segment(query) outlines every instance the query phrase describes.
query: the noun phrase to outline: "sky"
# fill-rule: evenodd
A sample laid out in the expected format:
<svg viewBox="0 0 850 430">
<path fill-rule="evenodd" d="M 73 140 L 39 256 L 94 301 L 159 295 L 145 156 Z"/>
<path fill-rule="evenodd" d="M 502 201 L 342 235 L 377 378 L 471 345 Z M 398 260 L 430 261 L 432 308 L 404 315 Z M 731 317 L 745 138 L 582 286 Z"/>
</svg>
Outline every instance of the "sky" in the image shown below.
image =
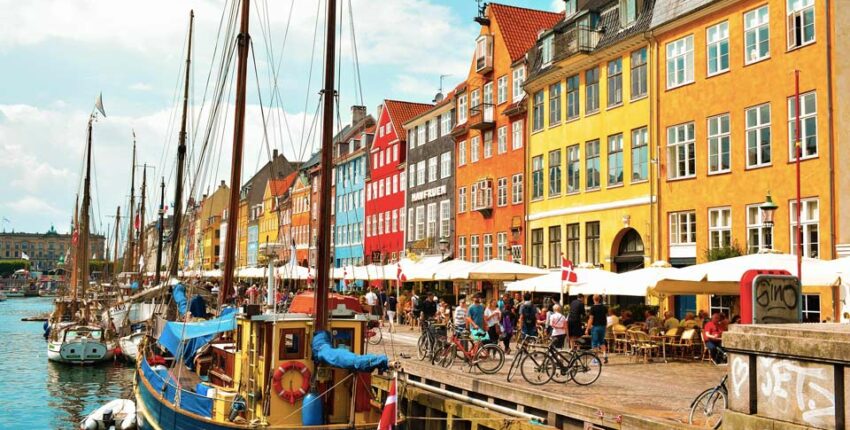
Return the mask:
<svg viewBox="0 0 850 430">
<path fill-rule="evenodd" d="M 148 174 L 146 220 L 154 219 L 160 195 L 159 181 L 166 180 L 166 205 L 172 207 L 175 162 L 190 9 L 195 12 L 190 94 L 188 193 L 198 196 L 213 189 L 222 180 L 229 182 L 233 115 L 233 73 L 224 84 L 218 103 L 213 103 L 223 49 L 234 44 L 224 36 L 234 0 L 28 0 L 0 0 L 0 179 L 5 188 L 0 195 L 0 229 L 43 233 L 53 224 L 60 233 L 69 231 L 76 195 L 81 192 L 87 124 L 97 97 L 102 92 L 106 117 L 98 116 L 93 124 L 92 225 L 99 232 L 111 231 L 117 206 L 121 206 L 125 221 L 129 195 L 133 133 L 138 147 L 136 193 L 140 192 L 142 170 Z M 444 77 L 444 92 L 450 90 L 467 75 L 479 26 L 471 20 L 477 13 L 476 0 L 341 0 L 338 125 L 348 123 L 351 105 L 363 103 L 373 115 L 384 98 L 422 102 L 431 102 Z M 249 61 L 243 182 L 268 160 L 271 149 L 278 149 L 291 160 L 304 160 L 319 147 L 315 128 L 322 80 L 325 0 L 253 0 L 251 8 L 252 57 Z M 499 3 L 556 11 L 563 0 L 503 0 Z M 218 105 L 216 117 L 210 112 Z"/>
</svg>

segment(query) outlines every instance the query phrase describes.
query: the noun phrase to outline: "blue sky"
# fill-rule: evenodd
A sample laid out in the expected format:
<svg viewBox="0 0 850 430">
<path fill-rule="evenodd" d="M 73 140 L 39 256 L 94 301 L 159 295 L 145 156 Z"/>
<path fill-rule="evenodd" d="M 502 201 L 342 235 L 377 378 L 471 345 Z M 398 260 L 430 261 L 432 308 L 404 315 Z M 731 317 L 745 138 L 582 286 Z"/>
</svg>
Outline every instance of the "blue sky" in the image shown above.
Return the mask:
<svg viewBox="0 0 850 430">
<path fill-rule="evenodd" d="M 198 153 L 210 103 L 201 104 L 222 12 L 232 0 L 152 0 L 147 2 L 82 0 L 0 1 L 0 75 L 4 84 L 0 99 L 0 179 L 7 187 L 0 195 L 0 219 L 5 230 L 46 231 L 52 223 L 61 231 L 67 231 L 81 174 L 86 122 L 97 94 L 102 91 L 107 115 L 94 125 L 95 191 L 95 227 L 105 231 L 118 204 L 125 208 L 129 186 L 131 130 L 135 130 L 139 147 L 139 163 L 151 163 L 148 219 L 153 217 L 160 175 L 170 179 L 176 145 L 175 110 L 178 106 L 175 92 L 183 63 L 189 9 L 196 12 L 192 108 L 197 125 L 194 153 Z M 364 102 L 372 114 L 383 98 L 429 102 L 439 87 L 439 74 L 450 74 L 444 87 L 451 88 L 466 75 L 478 28 L 472 20 L 477 8 L 475 0 L 352 0 Z M 259 89 L 250 67 L 244 178 L 266 159 L 258 94 L 263 98 L 267 117 L 281 118 L 284 110 L 290 129 L 287 133 L 282 121 L 268 120 L 269 144 L 296 160 L 315 149 L 315 139 L 305 138 L 316 109 L 321 75 L 321 36 L 315 51 L 312 47 L 318 0 L 253 0 L 251 30 L 260 81 Z M 232 110 L 227 110 L 227 123 L 211 144 L 211 161 L 193 174 L 196 195 L 229 175 Z M 347 122 L 350 105 L 359 102 L 352 70 L 348 1 L 344 0 L 344 34 L 342 46 L 340 101 L 341 122 Z M 278 84 L 282 108 L 273 114 L 267 110 L 272 94 L 271 76 L 273 69 L 264 41 L 271 38 L 277 63 L 289 21 Z M 503 3 L 554 11 L 560 0 L 507 0 Z M 313 63 L 312 85 L 307 86 L 312 57 Z M 268 20 L 268 33 L 259 24 Z M 165 201 L 173 192 L 169 185 Z"/>
</svg>

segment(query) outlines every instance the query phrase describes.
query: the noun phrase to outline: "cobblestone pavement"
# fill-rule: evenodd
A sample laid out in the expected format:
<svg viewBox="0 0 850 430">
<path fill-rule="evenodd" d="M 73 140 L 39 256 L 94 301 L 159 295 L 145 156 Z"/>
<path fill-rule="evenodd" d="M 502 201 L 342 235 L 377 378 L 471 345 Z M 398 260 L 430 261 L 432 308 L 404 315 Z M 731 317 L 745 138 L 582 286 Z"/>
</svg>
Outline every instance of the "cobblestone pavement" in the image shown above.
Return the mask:
<svg viewBox="0 0 850 430">
<path fill-rule="evenodd" d="M 610 363 L 604 366 L 600 377 L 592 386 L 579 386 L 573 383 L 561 384 L 551 382 L 543 386 L 533 386 L 524 381 L 521 375 L 515 375 L 510 384 L 538 391 L 555 398 L 562 397 L 564 401 L 574 400 L 589 404 L 616 408 L 626 413 L 670 420 L 686 424 L 690 405 L 694 398 L 705 389 L 716 385 L 721 379 L 727 368 L 702 361 L 671 359 L 666 363 L 660 360 L 645 364 L 641 361 L 636 363 L 631 357 L 619 354 L 610 354 Z M 381 344 L 370 347 L 370 352 L 387 354 L 391 360 L 398 360 L 411 371 L 426 370 L 430 363 L 419 361 L 416 356 L 416 344 L 419 333 L 404 327 L 391 334 L 384 330 Z M 499 383 L 506 383 L 506 377 L 513 355 L 508 355 L 500 373 L 495 375 L 470 374 L 467 366 L 460 365 L 461 360 L 455 360 L 453 371 Z"/>
</svg>

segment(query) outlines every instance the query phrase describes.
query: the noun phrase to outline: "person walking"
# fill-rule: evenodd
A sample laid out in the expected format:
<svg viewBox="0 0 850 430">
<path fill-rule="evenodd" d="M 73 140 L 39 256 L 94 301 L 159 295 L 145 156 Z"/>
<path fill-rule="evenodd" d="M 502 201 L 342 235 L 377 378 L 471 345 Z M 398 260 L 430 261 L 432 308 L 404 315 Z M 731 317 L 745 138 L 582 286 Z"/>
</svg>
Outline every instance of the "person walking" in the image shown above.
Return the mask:
<svg viewBox="0 0 850 430">
<path fill-rule="evenodd" d="M 582 328 L 582 323 L 585 317 L 585 309 L 584 294 L 578 294 L 574 300 L 570 304 L 568 318 L 568 334 L 570 342 L 570 348 L 574 348 L 576 343 L 583 333 Z"/>
<path fill-rule="evenodd" d="M 484 307 L 481 303 L 481 297 L 477 294 L 473 299 L 473 305 L 469 307 L 468 312 L 467 319 L 471 330 L 472 329 L 486 330 L 486 326 L 484 322 Z"/>
<path fill-rule="evenodd" d="M 490 303 L 489 307 L 485 310 L 484 317 L 485 323 L 487 327 L 490 343 L 498 343 L 498 341 L 502 332 L 501 326 L 502 312 L 498 306 L 498 301 L 494 299 Z"/>
<path fill-rule="evenodd" d="M 398 303 L 395 295 L 389 294 L 391 295 L 385 295 L 386 301 L 384 305 L 389 322 L 390 328 L 390 333 L 395 332 L 395 319 L 397 311 L 397 307 Z"/>
<path fill-rule="evenodd" d="M 521 329 L 522 337 L 530 336 L 537 337 L 537 318 L 538 310 L 531 300 L 531 293 L 525 293 L 524 300 L 519 309 L 519 320 L 518 325 Z"/>
<path fill-rule="evenodd" d="M 564 346 L 567 329 L 567 319 L 561 312 L 561 306 L 558 304 L 554 304 L 552 312 L 548 318 L 548 324 L 552 330 L 551 334 L 553 345 L 558 349 L 562 349 Z"/>
<path fill-rule="evenodd" d="M 502 321 L 502 340 L 506 354 L 511 354 L 510 342 L 513 335 L 516 319 L 515 308 L 507 305 L 503 312 Z"/>
<path fill-rule="evenodd" d="M 466 301 L 463 299 L 461 299 L 457 307 L 455 308 L 453 316 L 453 320 L 455 331 L 455 337 L 461 333 L 465 330 L 467 322 L 467 310 Z"/>
<path fill-rule="evenodd" d="M 594 305 L 590 308 L 590 316 L 585 334 L 591 334 L 591 347 L 594 349 L 601 349 L 603 353 L 603 363 L 608 364 L 608 357 L 607 346 L 605 341 L 608 307 L 601 303 L 601 296 L 597 294 L 593 296 Z"/>
</svg>

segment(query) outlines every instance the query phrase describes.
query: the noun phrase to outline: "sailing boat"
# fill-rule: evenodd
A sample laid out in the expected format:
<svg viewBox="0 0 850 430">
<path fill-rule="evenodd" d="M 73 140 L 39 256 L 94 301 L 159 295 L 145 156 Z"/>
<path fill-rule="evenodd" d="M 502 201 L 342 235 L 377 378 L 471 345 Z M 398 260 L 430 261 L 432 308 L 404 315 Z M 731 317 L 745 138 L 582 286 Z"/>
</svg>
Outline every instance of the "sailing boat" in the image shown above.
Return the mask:
<svg viewBox="0 0 850 430">
<path fill-rule="evenodd" d="M 315 292 L 296 296 L 287 313 L 278 313 L 270 299 L 265 314 L 254 304 L 238 309 L 225 307 L 228 292 L 232 291 L 236 248 L 235 227 L 226 230 L 222 287 L 219 291 L 219 316 L 203 322 L 167 322 L 156 344 L 144 344 L 137 365 L 135 393 L 140 429 L 291 429 L 298 428 L 331 429 L 376 428 L 380 418 L 371 398 L 371 371 L 389 368 L 386 355 L 361 355 L 366 349 L 366 319 L 360 312 L 359 305 L 330 294 L 330 192 L 334 103 L 334 79 L 336 0 L 327 0 L 327 26 L 322 151 L 320 218 L 317 252 L 317 280 Z M 249 0 L 241 0 L 241 18 L 238 47 L 234 134 L 229 211 L 229 219 L 238 219 L 247 68 L 249 40 L 248 28 Z M 329 313 L 329 302 L 336 302 L 336 308 Z"/>
<path fill-rule="evenodd" d="M 90 185 L 91 179 L 92 125 L 96 118 L 96 110 L 89 116 L 85 160 L 86 165 L 82 203 L 78 214 L 75 207 L 76 227 L 72 240 L 75 245 L 73 255 L 73 268 L 71 276 L 71 295 L 56 298 L 54 310 L 50 317 L 47 335 L 47 355 L 49 360 L 58 362 L 78 364 L 90 364 L 112 359 L 116 344 L 110 331 L 97 320 L 98 300 L 88 297 L 87 292 L 89 281 L 89 214 L 91 203 Z M 104 115 L 101 99 L 99 96 L 95 107 Z"/>
</svg>

